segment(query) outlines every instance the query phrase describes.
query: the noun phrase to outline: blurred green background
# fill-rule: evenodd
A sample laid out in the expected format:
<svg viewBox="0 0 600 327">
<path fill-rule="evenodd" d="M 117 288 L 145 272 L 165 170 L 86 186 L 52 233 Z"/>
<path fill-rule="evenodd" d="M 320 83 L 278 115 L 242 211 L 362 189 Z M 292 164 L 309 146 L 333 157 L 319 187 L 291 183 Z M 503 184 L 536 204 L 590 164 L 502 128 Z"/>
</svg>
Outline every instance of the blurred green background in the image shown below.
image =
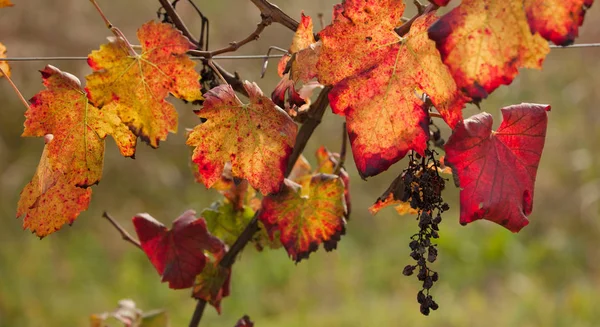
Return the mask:
<svg viewBox="0 0 600 327">
<path fill-rule="evenodd" d="M 418 230 L 413 217 L 399 216 L 390 208 L 373 218 L 366 209 L 405 166 L 401 161 L 387 172 L 366 182 L 358 178 L 351 157 L 347 163 L 352 179 L 353 214 L 337 251 L 326 253 L 321 250 L 296 266 L 282 250 L 259 253 L 248 247 L 233 268 L 232 295 L 223 301 L 221 317 L 210 306 L 206 311 L 202 326 L 231 326 L 245 313 L 260 326 L 600 326 L 600 57 L 600 48 L 552 49 L 541 71 L 523 71 L 510 87 L 500 87 L 480 108 L 493 114 L 499 125 L 500 107 L 522 102 L 536 102 L 552 104 L 545 151 L 540 166 L 531 223 L 517 235 L 483 220 L 462 228 L 458 223 L 458 191 L 451 185 L 444 195 L 452 208 L 442 222 L 438 261 L 432 267 L 441 274 L 432 294 L 441 307 L 428 318 L 421 315 L 415 298 L 420 285 L 415 278 L 403 277 L 401 268 L 410 263 L 408 237 Z M 34 174 L 43 145 L 42 139 L 20 138 L 25 109 L 5 80 L 0 80 L 0 326 L 87 326 L 90 314 L 112 310 L 120 298 L 131 298 L 143 309 L 166 308 L 174 326 L 186 326 L 195 306 L 188 290 L 174 291 L 164 285 L 144 254 L 124 241 L 100 215 L 107 210 L 132 232 L 131 217 L 138 212 L 147 212 L 167 225 L 187 208 L 200 211 L 218 198 L 216 192 L 194 183 L 188 164 L 188 149 L 184 143 L 184 129 L 198 124 L 191 105 L 178 104 L 181 128 L 155 151 L 140 143 L 135 160 L 121 158 L 112 140 L 108 141 L 103 180 L 94 188 L 91 206 L 74 224 L 42 240 L 21 229 L 22 221 L 14 216 L 20 191 Z M 16 7 L 0 9 L 0 41 L 7 46 L 9 56 L 85 56 L 111 35 L 88 1 L 74 0 L 42 1 L 15 0 Z M 227 45 L 230 41 L 243 39 L 261 19 L 250 1 L 196 1 L 211 23 L 211 49 Z M 158 1 L 99 1 L 109 18 L 131 39 L 141 24 L 156 17 Z M 12 63 L 13 79 L 28 99 L 42 88 L 37 70 L 50 63 L 83 79 L 90 71 L 84 61 Z M 249 80 L 257 81 L 266 94 L 277 84 L 276 61 L 271 62 L 266 79 L 260 79 L 261 61 L 221 61 L 222 65 Z M 304 154 L 314 163 L 313 151 L 322 144 L 337 152 L 342 119 L 328 112 Z M 237 54 L 263 54 L 271 44 L 287 49 L 293 33 L 275 24 L 262 33 L 261 39 L 242 48 Z M 302 10 L 315 17 L 322 12 L 328 24 L 334 0 L 274 1 L 296 19 Z M 588 13 L 578 42 L 600 42 L 600 4 L 596 4 Z M 189 27 L 199 32 L 199 21 L 184 0 L 179 7 Z M 478 111 L 472 105 L 465 110 L 465 118 Z"/>
</svg>

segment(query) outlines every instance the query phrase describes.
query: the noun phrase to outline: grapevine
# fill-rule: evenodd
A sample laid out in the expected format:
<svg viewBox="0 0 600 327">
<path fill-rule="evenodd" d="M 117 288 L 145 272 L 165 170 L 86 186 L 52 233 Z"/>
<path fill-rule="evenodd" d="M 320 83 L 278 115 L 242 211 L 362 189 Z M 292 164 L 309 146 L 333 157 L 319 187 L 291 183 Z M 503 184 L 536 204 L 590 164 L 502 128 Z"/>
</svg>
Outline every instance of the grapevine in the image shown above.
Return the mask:
<svg viewBox="0 0 600 327">
<path fill-rule="evenodd" d="M 421 287 L 416 296 L 423 316 L 441 307 L 433 298 L 432 288 L 441 276 L 432 268 L 437 259 L 442 215 L 450 209 L 442 194 L 451 175 L 460 192 L 460 225 L 485 218 L 516 233 L 526 226 L 532 213 L 535 181 L 545 141 L 550 105 L 523 103 L 502 108 L 502 123 L 494 131 L 492 115 L 482 112 L 465 119 L 462 111 L 468 103 L 479 104 L 502 85 L 510 85 L 522 68 L 541 69 L 545 58 L 553 47 L 572 45 L 593 0 L 546 1 L 538 0 L 464 0 L 441 16 L 437 11 L 452 1 L 432 0 L 426 5 L 414 0 L 418 12 L 411 18 L 404 17 L 406 4 L 403 0 L 345 0 L 334 6 L 331 22 L 316 32 L 311 16 L 300 13 L 289 15 L 268 0 L 250 0 L 260 12 L 260 21 L 244 38 L 214 50 L 209 42 L 210 20 L 193 1 L 189 1 L 202 25 L 197 38 L 178 14 L 178 1 L 160 0 L 155 21 L 146 22 L 137 30 L 137 38 L 127 38 L 102 12 L 103 0 L 90 1 L 113 37 L 86 57 L 91 72 L 82 79 L 49 64 L 40 71 L 44 88 L 27 101 L 10 77 L 11 71 L 5 45 L 0 42 L 0 76 L 7 80 L 26 107 L 23 136 L 43 138 L 45 144 L 36 172 L 21 193 L 15 214 L 23 219 L 23 227 L 42 238 L 76 221 L 89 207 L 94 186 L 102 180 L 106 137 L 113 137 L 123 157 L 135 158 L 138 141 L 153 147 L 168 146 L 169 135 L 178 131 L 180 121 L 172 98 L 194 105 L 195 127 L 186 132 L 186 143 L 192 153 L 190 162 L 196 181 L 219 193 L 221 199 L 199 213 L 185 207 L 170 228 L 149 214 L 135 214 L 132 221 L 138 240 L 106 212 L 104 216 L 125 240 L 144 252 L 164 282 L 172 289 L 191 289 L 197 304 L 189 325 L 198 327 L 207 303 L 221 313 L 221 303 L 230 293 L 232 270 L 239 255 L 251 242 L 258 251 L 282 248 L 296 264 L 320 249 L 330 252 L 342 245 L 351 212 L 350 174 L 345 164 L 348 140 L 358 175 L 363 179 L 381 174 L 406 157 L 407 166 L 369 210 L 373 213 L 394 204 L 399 212 L 416 214 L 418 230 L 409 240 L 411 262 L 401 271 L 404 276 L 416 275 Z M 220 66 L 215 60 L 254 41 L 275 24 L 295 32 L 287 51 L 274 44 L 270 49 L 285 51 L 277 65 L 280 82 L 270 93 Z M 322 147 L 315 153 L 317 165 L 311 165 L 305 157 L 305 148 L 328 108 L 345 119 L 339 154 Z M 128 325 L 142 326 L 150 318 L 128 301 L 122 301 L 115 311 L 92 317 L 99 324 L 112 317 Z M 243 316 L 235 326 L 253 326 L 249 316 Z M 445 136 L 438 124 L 446 124 L 451 131 Z M 0 8 L 14 6 L 9 0 L 0 1 Z M 263 73 L 272 57 L 265 55 Z"/>
</svg>

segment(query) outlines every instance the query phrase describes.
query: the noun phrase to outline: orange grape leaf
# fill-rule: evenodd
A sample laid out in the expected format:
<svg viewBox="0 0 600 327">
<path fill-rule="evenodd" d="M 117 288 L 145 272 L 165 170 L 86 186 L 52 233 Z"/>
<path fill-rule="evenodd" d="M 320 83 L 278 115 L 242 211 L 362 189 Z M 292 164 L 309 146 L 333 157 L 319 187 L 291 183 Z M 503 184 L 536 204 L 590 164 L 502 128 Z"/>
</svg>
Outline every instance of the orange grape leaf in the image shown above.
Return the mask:
<svg viewBox="0 0 600 327">
<path fill-rule="evenodd" d="M 394 30 L 397 24 L 401 20 L 405 6 L 402 0 L 347 0 L 340 4 L 335 4 L 333 14 L 333 23 L 318 33 L 322 44 L 317 65 L 319 83 L 326 85 L 332 85 L 372 67 L 380 64 L 381 58 L 388 54 L 390 46 L 399 42 L 399 37 Z"/>
<path fill-rule="evenodd" d="M 449 68 L 459 88 L 463 90 L 467 95 L 477 102 L 484 98 L 502 84 L 506 85 L 510 84 L 517 74 L 519 68 L 541 68 L 544 58 L 549 51 L 549 47 L 546 41 L 538 35 L 532 35 L 527 20 L 523 6 L 523 0 L 508 0 L 504 1 L 488 0 L 463 0 L 460 5 L 443 16 L 429 28 L 429 37 L 434 40 L 444 62 Z"/>
<path fill-rule="evenodd" d="M 334 113 L 346 116 L 347 128 L 357 169 L 362 177 L 377 175 L 405 156 L 411 149 L 423 154 L 429 135 L 429 116 L 426 105 L 417 94 L 425 92 L 445 120 L 453 128 L 462 118 L 462 109 L 468 99 L 461 94 L 447 68 L 441 61 L 434 44 L 427 36 L 427 29 L 437 18 L 433 12 L 416 19 L 406 37 L 401 38 L 392 31 L 396 36 L 395 43 L 387 45 L 382 43 L 379 48 L 386 48 L 386 53 L 379 50 L 371 54 L 378 57 L 376 65 L 336 84 L 328 96 Z M 347 48 L 346 44 L 340 43 L 337 50 L 349 57 L 354 57 L 354 50 Z M 325 53 L 325 37 L 321 54 Z M 346 68 L 342 64 L 337 69 Z"/>
<path fill-rule="evenodd" d="M 30 100 L 31 105 L 25 114 L 26 119 L 22 136 L 35 136 L 42 137 L 47 134 L 53 134 L 54 140 L 47 145 L 49 159 L 53 169 L 61 171 L 72 185 L 82 187 L 87 187 L 98 183 L 101 177 L 104 157 L 105 137 L 110 134 L 115 140 L 123 156 L 132 156 L 135 148 L 136 138 L 122 122 L 115 113 L 108 110 L 99 110 L 88 102 L 87 95 L 81 86 L 80 82 L 75 76 L 61 71 L 55 67 L 48 65 L 41 71 L 43 82 L 46 89 L 37 94 Z"/>
<path fill-rule="evenodd" d="M 79 214 L 83 211 L 87 210 L 90 200 L 92 191 L 91 188 L 85 188 L 77 187 L 61 172 L 53 168 L 49 159 L 49 145 L 57 141 L 52 142 L 50 137 L 45 138 L 49 143 L 45 146 L 36 172 L 32 179 L 21 192 L 16 214 L 17 217 L 25 216 L 23 223 L 23 228 L 27 228 L 38 236 L 43 237 L 48 235 L 58 230 L 66 223 L 72 224 Z"/>
<path fill-rule="evenodd" d="M 158 147 L 159 141 L 165 140 L 168 133 L 177 131 L 177 113 L 172 104 L 168 103 L 165 99 L 170 94 L 190 102 L 202 99 L 200 84 L 200 75 L 194 70 L 195 64 L 185 53 L 195 47 L 180 32 L 169 24 L 148 22 L 139 29 L 137 34 L 142 46 L 142 54 L 130 54 L 124 40 L 115 39 L 88 55 L 88 63 L 94 72 L 86 77 L 89 96 L 92 103 L 102 109 L 108 108 L 117 112 L 122 121 L 137 135 L 154 148 Z"/>
<path fill-rule="evenodd" d="M 4 76 L 4 73 L 10 77 L 10 67 L 6 61 L 0 61 L 0 69 L 1 69 L 0 73 L 0 77 Z M 0 45 L 0 58 L 6 58 L 6 48 L 1 42 Z"/>
<path fill-rule="evenodd" d="M 445 146 L 446 155 L 445 162 L 457 176 L 460 185 L 460 223 L 466 224 L 479 219 L 486 219 L 500 224 L 513 232 L 517 232 L 529 223 L 527 217 L 531 212 L 533 205 L 534 187 L 537 170 L 544 145 L 547 125 L 547 113 L 551 106 L 525 103 L 502 108 L 503 121 L 497 131 L 492 131 L 493 117 L 487 113 L 480 113 L 459 124 Z"/>
<path fill-rule="evenodd" d="M 196 213 L 192 210 L 188 210 L 173 222 L 172 230 L 168 230 L 164 225 L 146 213 L 136 215 L 132 220 L 142 248 L 162 278 L 162 282 L 168 282 L 170 288 L 175 289 L 187 288 L 193 286 L 196 276 L 202 272 L 208 259 L 205 251 L 210 252 L 215 257 L 219 259 L 225 254 L 225 244 L 217 238 L 211 235 L 207 230 L 205 220 L 195 218 Z"/>
<path fill-rule="evenodd" d="M 532 33 L 538 32 L 542 37 L 558 45 L 565 46 L 572 44 L 577 36 L 579 27 L 583 24 L 585 13 L 593 4 L 593 0 L 525 0 L 524 3 L 526 13 Z"/>
<path fill-rule="evenodd" d="M 308 187 L 308 195 L 303 195 L 300 185 L 286 179 L 282 190 L 278 193 L 267 196 L 263 200 L 259 218 L 264 225 L 271 239 L 273 239 L 278 235 L 281 242 L 292 259 L 297 262 L 308 257 L 322 242 L 327 252 L 335 249 L 340 238 L 345 232 L 345 222 L 344 215 L 346 210 L 344 202 L 344 184 L 338 176 L 325 174 L 318 174 L 313 176 Z"/>
<path fill-rule="evenodd" d="M 104 154 L 104 139 L 109 133 L 114 137 L 123 155 L 132 156 L 136 140 L 127 127 L 123 125 L 115 113 L 98 109 L 89 104 L 86 94 L 77 78 L 48 64 L 41 72 L 46 89 L 38 93 L 30 100 L 31 106 L 26 112 L 25 128 L 22 136 L 35 136 L 47 138 L 47 143 L 38 168 L 38 172 L 22 192 L 17 211 L 17 217 L 25 215 L 24 226 L 36 232 L 38 236 L 45 236 L 59 229 L 65 223 L 71 224 L 81 211 L 87 210 L 91 195 L 90 186 L 98 183 L 101 178 Z"/>
<path fill-rule="evenodd" d="M 302 195 L 308 196 L 310 191 L 309 185 L 314 174 L 334 174 L 338 164 L 339 154 L 329 152 L 323 145 L 316 151 L 315 155 L 317 159 L 317 167 L 313 172 L 312 168 L 304 156 L 300 155 L 288 177 L 287 178 L 299 184 L 302 188 Z M 339 176 L 344 184 L 344 195 L 346 207 L 346 219 L 350 217 L 351 207 L 349 186 L 350 180 L 349 175 L 344 168 L 340 168 Z"/>
<path fill-rule="evenodd" d="M 12 6 L 15 4 L 12 4 L 10 0 L 0 0 L 0 8 Z"/>
<path fill-rule="evenodd" d="M 202 272 L 196 277 L 192 292 L 192 296 L 197 299 L 203 299 L 212 305 L 220 315 L 221 311 L 220 303 L 222 299 L 230 295 L 230 286 L 231 268 L 223 268 L 214 260 L 207 262 Z"/>
<path fill-rule="evenodd" d="M 264 95 L 257 85 L 246 81 L 243 85 L 249 94 L 250 104 L 242 104 L 230 85 L 223 85 L 213 88 L 206 95 L 204 106 L 195 113 L 205 121 L 196 127 L 188 136 L 187 145 L 195 147 L 192 158 L 197 165 L 205 187 L 210 187 L 221 178 L 225 164 L 230 161 L 232 176 L 249 180 L 250 185 L 265 195 L 277 191 L 283 180 L 287 162 L 296 138 L 297 126 L 285 112 Z"/>
<path fill-rule="evenodd" d="M 299 52 L 299 51 L 308 47 L 313 43 L 315 43 L 313 32 L 313 23 L 311 17 L 304 15 L 304 11 L 301 14 L 301 20 L 296 31 L 293 38 L 292 43 L 288 51 L 290 53 L 283 56 L 280 60 L 278 64 L 278 73 L 280 77 L 283 77 L 287 65 L 290 59 L 292 54 Z"/>
</svg>

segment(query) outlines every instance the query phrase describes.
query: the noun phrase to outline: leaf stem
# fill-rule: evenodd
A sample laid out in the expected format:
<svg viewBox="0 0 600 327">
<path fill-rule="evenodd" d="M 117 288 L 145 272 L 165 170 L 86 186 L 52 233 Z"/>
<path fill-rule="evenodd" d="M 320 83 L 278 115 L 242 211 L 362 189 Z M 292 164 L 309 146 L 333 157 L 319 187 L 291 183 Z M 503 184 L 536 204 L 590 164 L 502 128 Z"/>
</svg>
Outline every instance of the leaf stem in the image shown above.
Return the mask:
<svg viewBox="0 0 600 327">
<path fill-rule="evenodd" d="M 0 71 L 2 74 L 8 81 L 11 86 L 12 87 L 19 98 L 20 100 L 28 110 L 30 109 L 30 105 L 29 103 L 24 97 L 16 85 L 12 80 L 8 74 L 8 72 L 5 72 L 0 66 Z"/>
</svg>

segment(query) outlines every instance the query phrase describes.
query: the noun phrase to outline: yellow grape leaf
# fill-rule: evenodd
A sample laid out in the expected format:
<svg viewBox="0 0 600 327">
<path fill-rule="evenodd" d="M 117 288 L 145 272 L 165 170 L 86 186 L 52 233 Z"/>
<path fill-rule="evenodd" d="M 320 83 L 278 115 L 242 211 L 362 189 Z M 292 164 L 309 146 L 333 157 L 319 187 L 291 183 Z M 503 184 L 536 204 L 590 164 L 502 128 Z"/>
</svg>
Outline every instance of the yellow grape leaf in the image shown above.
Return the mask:
<svg viewBox="0 0 600 327">
<path fill-rule="evenodd" d="M 223 85 L 213 88 L 207 93 L 203 108 L 196 113 L 206 121 L 195 127 L 188 136 L 187 145 L 195 147 L 192 159 L 197 166 L 202 181 L 206 187 L 212 187 L 221 177 L 226 163 L 231 162 L 231 173 L 233 177 L 247 179 L 251 186 L 265 195 L 277 191 L 282 183 L 288 159 L 296 140 L 297 126 L 285 112 L 264 95 L 257 85 L 246 81 L 243 85 L 249 94 L 250 104 L 241 103 L 230 85 Z"/>
<path fill-rule="evenodd" d="M 49 145 L 55 142 L 51 142 L 45 146 L 36 173 L 30 182 L 27 184 L 21 193 L 16 215 L 18 217 L 24 216 L 23 228 L 27 228 L 38 236 L 43 237 L 48 235 L 58 230 L 66 223 L 72 224 L 81 211 L 85 211 L 88 207 L 91 196 L 91 188 L 81 188 L 69 183 L 68 178 L 61 172 L 52 168 L 49 162 Z"/>
<path fill-rule="evenodd" d="M 148 22 L 139 29 L 137 34 L 142 47 L 142 54 L 131 54 L 124 40 L 116 39 L 94 51 L 88 57 L 88 63 L 95 72 L 87 76 L 87 88 L 91 102 L 100 108 L 116 111 L 121 119 L 133 132 L 154 148 L 158 147 L 159 141 L 165 140 L 168 133 L 177 131 L 177 113 L 172 104 L 168 103 L 165 99 L 170 93 L 176 97 L 188 101 L 202 100 L 199 81 L 201 76 L 194 70 L 195 64 L 185 53 L 195 47 L 180 32 L 169 24 Z"/>
</svg>

